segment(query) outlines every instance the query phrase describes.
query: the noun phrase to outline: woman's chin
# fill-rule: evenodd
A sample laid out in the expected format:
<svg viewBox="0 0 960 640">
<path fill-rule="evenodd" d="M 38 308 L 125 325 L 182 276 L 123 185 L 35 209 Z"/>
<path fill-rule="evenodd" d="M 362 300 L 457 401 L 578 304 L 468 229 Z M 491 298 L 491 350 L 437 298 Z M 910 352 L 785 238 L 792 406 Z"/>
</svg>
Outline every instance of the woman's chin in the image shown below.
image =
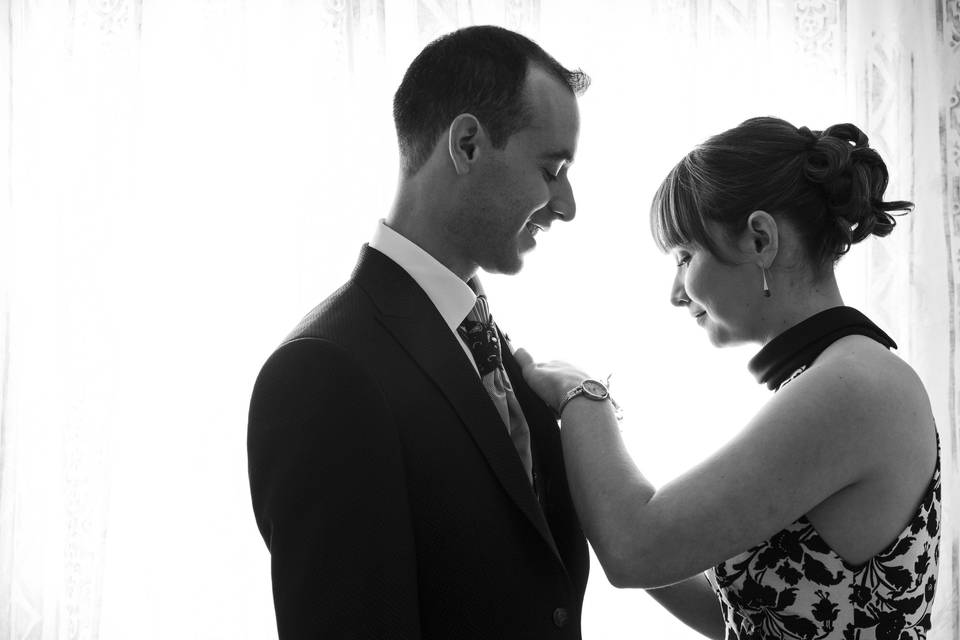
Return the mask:
<svg viewBox="0 0 960 640">
<path fill-rule="evenodd" d="M 743 344 L 748 340 L 732 332 L 728 329 L 711 322 L 706 328 L 708 338 L 713 346 L 719 348 L 735 346 Z"/>
<path fill-rule="evenodd" d="M 714 332 L 708 330 L 708 338 L 712 346 L 720 348 L 727 346 L 727 343 L 719 336 Z"/>
</svg>

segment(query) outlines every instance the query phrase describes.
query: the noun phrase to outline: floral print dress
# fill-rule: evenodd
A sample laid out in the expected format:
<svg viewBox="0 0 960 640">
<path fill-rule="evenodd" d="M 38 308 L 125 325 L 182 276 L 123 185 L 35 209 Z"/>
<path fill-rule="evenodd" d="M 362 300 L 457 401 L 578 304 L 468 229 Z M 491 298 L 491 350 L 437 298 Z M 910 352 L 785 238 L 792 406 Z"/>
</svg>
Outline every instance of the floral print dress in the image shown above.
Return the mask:
<svg viewBox="0 0 960 640">
<path fill-rule="evenodd" d="M 936 584 L 939 545 L 941 496 L 939 442 L 935 472 L 911 521 L 888 547 L 859 567 L 851 565 L 834 552 L 805 516 L 762 543 L 716 566 L 706 574 L 720 600 L 728 640 L 802 639 L 807 640 L 908 640 L 925 639 L 931 625 L 931 610 Z"/>
<path fill-rule="evenodd" d="M 727 627 L 726 640 L 794 639 L 891 640 L 924 639 L 929 630 L 938 563 L 940 492 L 939 459 L 937 468 L 926 494 L 912 521 L 886 549 L 859 567 L 850 566 L 832 550 L 804 516 L 763 543 L 718 565 L 707 574 L 720 599 L 722 613 Z"/>
</svg>

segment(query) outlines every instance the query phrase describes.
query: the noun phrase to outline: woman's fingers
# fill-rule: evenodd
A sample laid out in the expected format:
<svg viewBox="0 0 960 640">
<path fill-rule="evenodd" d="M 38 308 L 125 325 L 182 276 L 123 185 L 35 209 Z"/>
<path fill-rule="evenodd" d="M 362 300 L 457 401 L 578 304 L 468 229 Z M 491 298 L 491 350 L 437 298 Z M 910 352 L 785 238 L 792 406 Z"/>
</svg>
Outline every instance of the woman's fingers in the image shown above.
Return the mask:
<svg viewBox="0 0 960 640">
<path fill-rule="evenodd" d="M 589 376 L 564 361 L 553 361 L 546 363 L 536 363 L 525 348 L 517 348 L 514 354 L 517 363 L 520 367 L 524 378 L 534 392 L 551 407 L 556 407 L 567 392 L 575 387 Z"/>
</svg>

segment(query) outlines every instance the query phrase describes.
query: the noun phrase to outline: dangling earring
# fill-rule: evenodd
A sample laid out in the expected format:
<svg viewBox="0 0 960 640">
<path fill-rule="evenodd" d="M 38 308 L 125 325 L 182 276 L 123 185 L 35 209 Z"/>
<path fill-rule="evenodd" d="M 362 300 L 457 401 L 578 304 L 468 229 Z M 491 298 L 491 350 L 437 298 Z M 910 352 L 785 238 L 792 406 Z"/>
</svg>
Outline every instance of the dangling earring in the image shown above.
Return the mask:
<svg viewBox="0 0 960 640">
<path fill-rule="evenodd" d="M 761 265 L 762 279 L 762 296 L 769 298 L 771 295 L 770 289 L 767 280 L 767 272 L 765 268 Z"/>
</svg>

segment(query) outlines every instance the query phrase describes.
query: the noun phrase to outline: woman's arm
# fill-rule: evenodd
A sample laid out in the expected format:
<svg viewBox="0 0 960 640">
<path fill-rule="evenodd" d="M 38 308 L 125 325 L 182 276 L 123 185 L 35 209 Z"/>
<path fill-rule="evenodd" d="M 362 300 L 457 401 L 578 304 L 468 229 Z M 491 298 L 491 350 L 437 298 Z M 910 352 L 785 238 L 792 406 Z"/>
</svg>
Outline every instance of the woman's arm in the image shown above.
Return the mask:
<svg viewBox="0 0 960 640">
<path fill-rule="evenodd" d="M 891 426 L 914 420 L 908 400 L 886 370 L 855 358 L 839 358 L 812 368 L 778 393 L 739 435 L 706 461 L 657 490 L 637 468 L 625 448 L 610 402 L 595 402 L 581 396 L 569 402 L 563 412 L 561 435 L 569 483 L 580 521 L 610 581 L 616 586 L 652 588 L 670 584 L 705 570 L 763 541 L 838 491 L 859 482 L 878 469 L 890 454 Z M 533 365 L 525 354 L 525 374 L 536 390 L 557 403 L 564 392 L 544 387 L 535 370 L 553 370 L 553 387 L 568 389 L 576 385 L 554 374 L 559 365 Z M 682 429 L 682 414 L 669 426 Z M 644 429 L 664 428 L 659 425 L 642 425 Z"/>
<path fill-rule="evenodd" d="M 725 635 L 725 626 L 717 596 L 704 575 L 700 574 L 671 586 L 647 590 L 648 594 L 656 600 L 682 622 L 703 635 L 714 640 L 723 640 Z"/>
</svg>

